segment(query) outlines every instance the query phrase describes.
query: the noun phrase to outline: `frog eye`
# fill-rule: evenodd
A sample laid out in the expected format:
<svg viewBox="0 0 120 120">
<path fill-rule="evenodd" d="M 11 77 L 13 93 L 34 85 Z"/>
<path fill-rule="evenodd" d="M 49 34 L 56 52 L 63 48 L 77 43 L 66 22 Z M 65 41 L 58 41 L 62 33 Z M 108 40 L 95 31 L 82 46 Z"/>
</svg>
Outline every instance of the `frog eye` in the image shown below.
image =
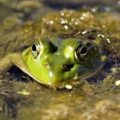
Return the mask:
<svg viewBox="0 0 120 120">
<path fill-rule="evenodd" d="M 79 42 L 75 50 L 75 58 L 78 62 L 82 61 L 85 56 L 89 53 L 92 53 L 90 51 L 92 50 L 93 52 L 93 50 L 97 52 L 97 50 L 93 43 L 88 41 L 86 42 L 87 41 L 82 41 L 80 42 Z"/>
<path fill-rule="evenodd" d="M 33 57 L 36 59 L 40 53 L 40 46 L 41 45 L 34 43 L 31 48 Z"/>
<path fill-rule="evenodd" d="M 88 50 L 87 49 L 87 45 L 86 47 L 83 43 L 82 45 L 82 42 L 79 42 L 79 43 L 75 50 L 75 59 L 78 61 L 82 60 L 82 57 L 83 59 L 86 55 Z"/>
</svg>

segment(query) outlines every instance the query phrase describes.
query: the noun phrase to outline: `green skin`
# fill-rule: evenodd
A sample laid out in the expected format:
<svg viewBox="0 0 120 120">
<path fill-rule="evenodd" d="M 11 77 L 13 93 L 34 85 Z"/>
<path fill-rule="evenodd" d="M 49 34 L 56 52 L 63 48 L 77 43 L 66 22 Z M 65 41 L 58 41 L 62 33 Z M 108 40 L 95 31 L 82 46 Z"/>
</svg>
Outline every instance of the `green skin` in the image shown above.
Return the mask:
<svg viewBox="0 0 120 120">
<path fill-rule="evenodd" d="M 91 40 L 86 40 L 75 38 L 69 38 L 65 39 L 55 38 L 47 39 L 49 38 L 42 38 L 36 42 L 30 47 L 23 51 L 23 53 L 14 53 L 7 56 L 1 60 L 0 65 L 0 72 L 1 74 L 6 72 L 12 65 L 16 65 L 18 67 L 24 72 L 30 76 L 37 81 L 45 85 L 54 86 L 59 86 L 62 82 L 62 84 L 66 84 L 70 81 L 74 81 L 76 79 L 90 76 L 96 73 L 95 71 L 97 71 L 102 68 L 102 67 L 107 59 L 107 54 L 103 51 L 103 47 L 104 41 L 100 38 L 96 38 L 96 40 L 90 41 Z"/>
</svg>

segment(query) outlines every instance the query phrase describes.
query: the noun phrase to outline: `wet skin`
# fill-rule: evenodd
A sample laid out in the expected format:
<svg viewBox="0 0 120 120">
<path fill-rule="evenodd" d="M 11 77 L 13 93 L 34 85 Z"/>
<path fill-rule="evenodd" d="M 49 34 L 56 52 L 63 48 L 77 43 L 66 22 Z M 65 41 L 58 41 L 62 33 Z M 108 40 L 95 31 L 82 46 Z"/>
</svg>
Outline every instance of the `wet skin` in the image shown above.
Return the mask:
<svg viewBox="0 0 120 120">
<path fill-rule="evenodd" d="M 67 84 L 70 80 L 74 81 L 75 79 L 87 77 L 93 74 L 103 66 L 107 59 L 107 54 L 104 50 L 104 43 L 105 41 L 99 37 L 98 36 L 95 40 L 91 40 L 79 38 L 42 38 L 38 40 L 30 47 L 23 51 L 23 53 L 14 53 L 7 56 L 1 61 L 0 66 L 2 69 L 0 70 L 1 74 L 4 70 L 4 72 L 9 69 L 12 65 L 15 65 L 34 79 L 39 82 L 45 85 L 55 86 L 59 86 L 62 82 L 63 83 Z"/>
</svg>

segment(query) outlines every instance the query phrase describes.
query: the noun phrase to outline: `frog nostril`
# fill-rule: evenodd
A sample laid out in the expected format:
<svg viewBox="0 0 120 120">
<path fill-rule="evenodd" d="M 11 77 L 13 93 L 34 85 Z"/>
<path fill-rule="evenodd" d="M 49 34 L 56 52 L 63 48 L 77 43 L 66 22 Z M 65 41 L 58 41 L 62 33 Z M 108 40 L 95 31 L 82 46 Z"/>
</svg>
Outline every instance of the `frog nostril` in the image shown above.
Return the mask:
<svg viewBox="0 0 120 120">
<path fill-rule="evenodd" d="M 52 52 L 57 52 L 58 49 L 55 45 L 54 48 L 53 47 Z"/>
<path fill-rule="evenodd" d="M 63 66 L 62 66 L 64 71 L 70 71 L 70 69 L 75 65 L 73 64 L 63 64 Z"/>
</svg>

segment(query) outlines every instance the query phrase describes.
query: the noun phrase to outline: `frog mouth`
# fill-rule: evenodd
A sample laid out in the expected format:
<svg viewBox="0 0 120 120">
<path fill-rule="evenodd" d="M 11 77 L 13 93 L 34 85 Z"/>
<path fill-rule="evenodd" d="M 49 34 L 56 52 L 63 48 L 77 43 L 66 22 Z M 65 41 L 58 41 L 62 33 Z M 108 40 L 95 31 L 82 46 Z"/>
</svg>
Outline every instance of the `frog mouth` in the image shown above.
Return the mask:
<svg viewBox="0 0 120 120">
<path fill-rule="evenodd" d="M 46 83 L 42 80 L 37 79 L 35 76 L 30 73 L 30 71 L 27 66 L 26 67 L 24 63 L 24 66 L 21 68 L 20 69 L 32 78 L 39 83 L 41 83 L 41 84 L 57 88 L 64 88 L 65 86 L 70 84 L 70 85 L 74 84 L 72 85 L 79 83 L 77 82 L 81 82 L 76 80 L 80 79 L 86 79 L 91 77 L 95 75 L 103 68 L 104 64 L 102 63 L 99 67 L 91 71 L 86 73 L 87 74 L 81 75 L 79 76 L 78 74 L 75 80 L 75 77 L 74 77 L 71 79 L 65 80 L 61 82 L 54 83 L 50 82 Z M 74 64 L 64 64 L 63 66 L 63 70 L 67 72 L 71 71 L 71 68 L 73 68 Z M 49 75 L 51 78 L 54 77 L 54 73 L 51 71 L 50 70 Z"/>
</svg>

